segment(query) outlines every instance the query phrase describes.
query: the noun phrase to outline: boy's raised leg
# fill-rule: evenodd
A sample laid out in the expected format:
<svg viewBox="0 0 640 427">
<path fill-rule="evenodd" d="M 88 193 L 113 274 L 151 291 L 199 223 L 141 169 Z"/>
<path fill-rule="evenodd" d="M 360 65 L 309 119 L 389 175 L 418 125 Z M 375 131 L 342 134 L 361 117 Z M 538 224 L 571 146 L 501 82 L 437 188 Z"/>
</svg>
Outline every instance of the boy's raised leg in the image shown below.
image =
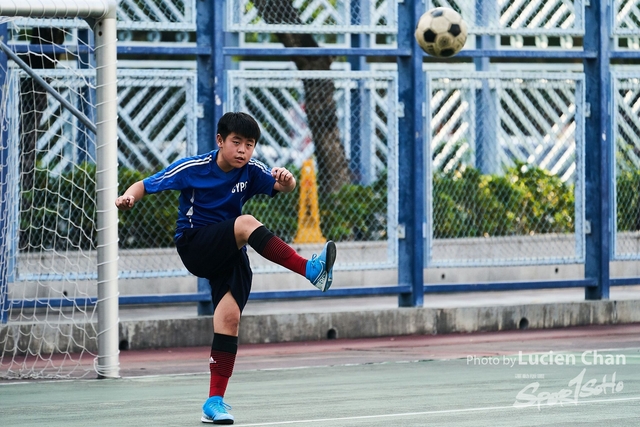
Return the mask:
<svg viewBox="0 0 640 427">
<path fill-rule="evenodd" d="M 305 277 L 316 287 L 324 292 L 328 290 L 332 284 L 333 278 L 333 267 L 336 257 L 336 246 L 334 242 L 328 241 L 319 255 L 314 254 L 311 261 L 301 257 L 294 249 L 249 215 L 244 215 L 236 220 L 237 239 L 240 246 L 245 243 L 243 234 L 248 234 L 246 230 L 251 230 L 245 241 L 263 257 Z M 249 226 L 253 220 L 256 224 L 255 229 Z"/>
</svg>

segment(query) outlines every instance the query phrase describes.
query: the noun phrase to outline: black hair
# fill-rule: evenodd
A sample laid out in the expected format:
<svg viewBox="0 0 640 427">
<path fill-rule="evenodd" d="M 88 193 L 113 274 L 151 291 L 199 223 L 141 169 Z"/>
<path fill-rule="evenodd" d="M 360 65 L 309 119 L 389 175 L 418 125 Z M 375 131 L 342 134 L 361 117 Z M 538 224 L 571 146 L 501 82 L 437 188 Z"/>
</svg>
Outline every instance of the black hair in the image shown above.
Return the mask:
<svg viewBox="0 0 640 427">
<path fill-rule="evenodd" d="M 224 141 L 230 133 L 235 133 L 244 137 L 254 139 L 257 144 L 261 134 L 259 126 L 255 119 L 251 115 L 241 112 L 227 112 L 219 119 L 217 127 L 217 134 L 220 134 Z"/>
</svg>

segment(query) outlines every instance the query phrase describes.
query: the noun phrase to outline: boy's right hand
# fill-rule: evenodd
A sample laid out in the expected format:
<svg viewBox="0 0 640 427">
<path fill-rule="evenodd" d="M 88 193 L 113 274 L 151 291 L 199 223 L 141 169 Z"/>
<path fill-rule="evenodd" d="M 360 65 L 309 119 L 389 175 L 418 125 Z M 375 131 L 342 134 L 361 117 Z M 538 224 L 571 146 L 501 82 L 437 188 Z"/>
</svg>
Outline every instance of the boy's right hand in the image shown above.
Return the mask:
<svg viewBox="0 0 640 427">
<path fill-rule="evenodd" d="M 120 210 L 121 210 L 125 211 L 130 209 L 134 206 L 135 202 L 135 197 L 130 195 L 125 195 L 118 197 L 115 202 L 116 207 Z"/>
</svg>

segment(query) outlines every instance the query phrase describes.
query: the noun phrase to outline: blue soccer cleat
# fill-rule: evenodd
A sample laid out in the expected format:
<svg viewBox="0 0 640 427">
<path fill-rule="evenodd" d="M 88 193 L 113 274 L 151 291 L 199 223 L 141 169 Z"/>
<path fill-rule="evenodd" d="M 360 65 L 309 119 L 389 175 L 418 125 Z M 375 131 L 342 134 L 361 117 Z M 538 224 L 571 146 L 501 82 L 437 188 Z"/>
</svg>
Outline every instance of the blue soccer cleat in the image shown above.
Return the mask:
<svg viewBox="0 0 640 427">
<path fill-rule="evenodd" d="M 311 259 L 307 263 L 305 277 L 316 287 L 323 292 L 327 291 L 331 287 L 333 279 L 332 272 L 336 256 L 336 244 L 332 241 L 328 241 L 325 245 L 320 255 L 313 255 Z"/>
<path fill-rule="evenodd" d="M 223 402 L 223 398 L 219 396 L 212 396 L 203 404 L 203 412 L 201 420 L 204 423 L 223 424 L 228 425 L 234 423 L 234 417 L 227 412 L 232 407 Z"/>
</svg>

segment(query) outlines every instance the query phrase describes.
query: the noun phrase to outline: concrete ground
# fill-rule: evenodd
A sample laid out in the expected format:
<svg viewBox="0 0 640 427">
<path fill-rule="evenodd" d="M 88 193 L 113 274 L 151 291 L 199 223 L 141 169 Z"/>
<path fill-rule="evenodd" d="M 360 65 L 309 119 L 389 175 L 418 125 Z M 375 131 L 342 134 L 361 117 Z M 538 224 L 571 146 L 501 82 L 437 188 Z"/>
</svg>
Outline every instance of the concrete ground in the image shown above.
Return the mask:
<svg viewBox="0 0 640 427">
<path fill-rule="evenodd" d="M 238 426 L 475 426 L 576 426 L 580 425 L 637 426 L 640 422 L 640 324 L 553 329 L 440 335 L 404 336 L 367 339 L 240 345 L 235 371 L 225 397 Z M 0 383 L 0 423 L 4 426 L 98 426 L 149 425 L 181 426 L 200 425 L 200 410 L 208 389 L 208 347 L 123 351 L 120 358 L 122 378 L 113 380 L 31 381 L 12 381 Z"/>
</svg>

